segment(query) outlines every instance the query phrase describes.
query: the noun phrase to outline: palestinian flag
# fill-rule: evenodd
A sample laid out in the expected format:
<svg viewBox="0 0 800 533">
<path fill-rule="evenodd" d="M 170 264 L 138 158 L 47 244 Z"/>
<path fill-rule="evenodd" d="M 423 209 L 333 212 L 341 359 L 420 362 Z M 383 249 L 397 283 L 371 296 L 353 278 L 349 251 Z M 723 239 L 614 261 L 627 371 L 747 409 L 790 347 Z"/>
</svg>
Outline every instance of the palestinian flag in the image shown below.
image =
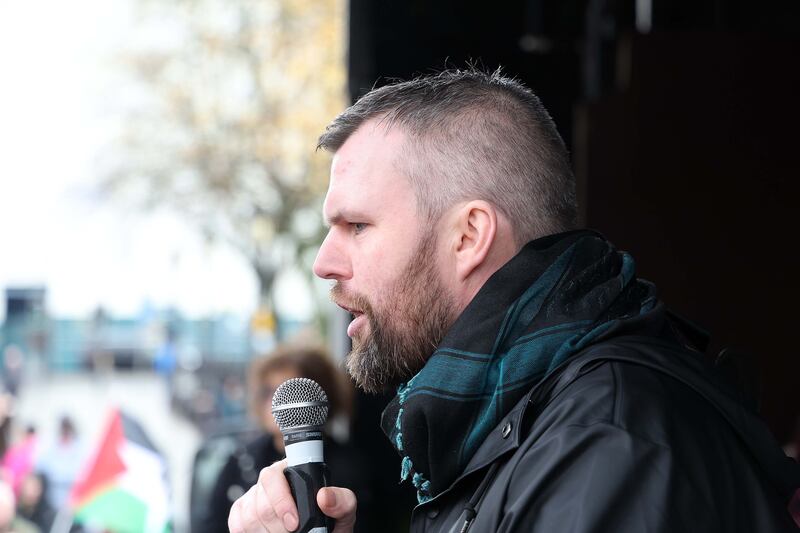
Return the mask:
<svg viewBox="0 0 800 533">
<path fill-rule="evenodd" d="M 172 531 L 169 515 L 169 499 L 164 461 L 138 423 L 115 408 L 109 418 L 109 422 L 98 449 L 72 489 L 70 500 L 75 522 L 85 525 L 88 530 L 108 531 L 114 533 L 161 533 Z"/>
</svg>

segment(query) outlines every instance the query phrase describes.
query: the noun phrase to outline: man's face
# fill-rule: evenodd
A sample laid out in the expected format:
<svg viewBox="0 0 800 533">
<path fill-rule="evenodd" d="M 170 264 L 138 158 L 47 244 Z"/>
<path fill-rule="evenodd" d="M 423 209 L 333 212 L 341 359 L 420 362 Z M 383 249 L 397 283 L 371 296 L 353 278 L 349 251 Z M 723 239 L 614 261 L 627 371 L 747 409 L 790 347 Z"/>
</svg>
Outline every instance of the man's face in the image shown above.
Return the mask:
<svg viewBox="0 0 800 533">
<path fill-rule="evenodd" d="M 396 161 L 405 136 L 399 131 L 376 128 L 368 121 L 358 129 L 337 152 L 333 161 L 329 188 L 323 210 L 330 229 L 316 259 L 313 272 L 320 277 L 336 281 L 331 293 L 333 300 L 355 317 L 346 330 L 354 346 L 347 360 L 348 370 L 358 385 L 368 392 L 378 392 L 409 378 L 421 368 L 455 318 L 452 298 L 443 285 L 437 259 L 438 248 L 434 226 L 418 217 L 414 192 L 407 178 L 398 170 Z"/>
</svg>

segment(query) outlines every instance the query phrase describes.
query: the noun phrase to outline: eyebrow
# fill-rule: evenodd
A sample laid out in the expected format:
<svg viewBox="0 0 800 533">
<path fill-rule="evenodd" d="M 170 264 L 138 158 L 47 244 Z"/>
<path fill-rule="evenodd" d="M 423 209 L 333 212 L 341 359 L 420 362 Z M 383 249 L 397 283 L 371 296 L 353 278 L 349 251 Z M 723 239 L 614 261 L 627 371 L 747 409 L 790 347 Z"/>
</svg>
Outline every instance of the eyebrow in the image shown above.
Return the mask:
<svg viewBox="0 0 800 533">
<path fill-rule="evenodd" d="M 325 226 L 328 227 L 342 223 L 344 221 L 365 221 L 370 218 L 363 212 L 341 209 L 335 213 L 330 217 L 326 217 L 324 221 Z"/>
</svg>

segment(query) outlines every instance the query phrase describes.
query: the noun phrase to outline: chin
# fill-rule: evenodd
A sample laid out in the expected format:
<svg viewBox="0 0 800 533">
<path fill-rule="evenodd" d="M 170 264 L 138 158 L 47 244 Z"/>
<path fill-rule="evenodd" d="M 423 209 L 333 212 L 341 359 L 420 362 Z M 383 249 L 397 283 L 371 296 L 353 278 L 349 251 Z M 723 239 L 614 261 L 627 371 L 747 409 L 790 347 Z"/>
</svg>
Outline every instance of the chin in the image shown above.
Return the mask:
<svg viewBox="0 0 800 533">
<path fill-rule="evenodd" d="M 404 365 L 404 369 L 392 361 L 374 359 L 370 354 L 361 352 L 354 343 L 354 348 L 347 356 L 345 360 L 347 371 L 357 387 L 365 393 L 377 395 L 396 391 L 397 387 L 415 375 L 422 365 L 415 370 Z"/>
</svg>

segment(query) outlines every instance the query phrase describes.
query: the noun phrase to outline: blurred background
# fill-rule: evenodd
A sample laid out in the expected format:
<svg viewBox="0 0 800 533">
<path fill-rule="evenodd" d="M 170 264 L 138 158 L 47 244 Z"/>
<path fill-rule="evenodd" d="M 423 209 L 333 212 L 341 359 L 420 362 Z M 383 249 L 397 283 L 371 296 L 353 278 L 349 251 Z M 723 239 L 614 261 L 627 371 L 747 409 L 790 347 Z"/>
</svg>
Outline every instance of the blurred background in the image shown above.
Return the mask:
<svg viewBox="0 0 800 533">
<path fill-rule="evenodd" d="M 533 88 L 550 111 L 571 151 L 582 203 L 582 224 L 599 230 L 637 259 L 640 275 L 656 282 L 667 304 L 711 333 L 710 358 L 725 350 L 726 369 L 752 399 L 778 440 L 792 453 L 800 442 L 800 360 L 794 337 L 798 263 L 795 202 L 798 197 L 797 125 L 800 121 L 800 2 L 726 0 L 512 0 L 494 5 L 476 1 L 280 0 L 34 0 L 0 3 L 0 257 L 2 383 L 0 441 L 6 479 L 29 521 L 45 513 L 54 531 L 197 531 L 216 477 L 226 460 L 263 428 L 247 406 L 256 393 L 247 373 L 253 361 L 286 342 L 323 346 L 336 362 L 347 352 L 346 317 L 327 301 L 328 284 L 312 278 L 311 265 L 324 232 L 320 214 L 331 156 L 315 152 L 316 136 L 340 110 L 375 85 L 469 62 L 492 70 L 500 65 Z M 382 464 L 363 485 L 376 515 L 389 508 L 399 532 L 414 498 L 397 484 L 398 460 L 377 426 L 386 398 L 356 395 L 331 433 L 370 465 Z M 126 469 L 98 459 L 121 442 L 136 444 L 139 477 L 120 485 L 146 505 L 141 525 L 128 529 L 103 521 L 103 502 L 120 503 L 118 492 L 94 498 Z M 40 510 L 59 484 L 63 494 L 49 502 L 50 515 Z M 34 472 L 50 474 L 37 484 Z"/>
</svg>

